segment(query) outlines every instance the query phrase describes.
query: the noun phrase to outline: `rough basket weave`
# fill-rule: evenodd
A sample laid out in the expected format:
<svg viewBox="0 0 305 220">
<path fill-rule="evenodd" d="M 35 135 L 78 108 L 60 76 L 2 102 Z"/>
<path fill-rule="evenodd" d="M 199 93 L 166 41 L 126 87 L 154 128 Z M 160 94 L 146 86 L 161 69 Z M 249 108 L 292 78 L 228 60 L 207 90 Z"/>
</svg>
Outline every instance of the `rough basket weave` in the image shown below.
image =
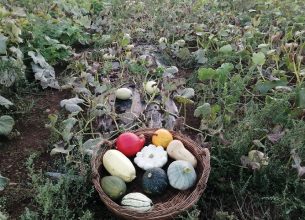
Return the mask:
<svg viewBox="0 0 305 220">
<path fill-rule="evenodd" d="M 155 197 L 148 196 L 152 199 L 154 206 L 150 211 L 142 213 L 121 207 L 118 200 L 117 202 L 111 200 L 103 191 L 100 184 L 100 179 L 104 176 L 109 175 L 102 165 L 102 158 L 105 152 L 110 149 L 115 147 L 114 145 L 115 141 L 109 142 L 105 145 L 105 142 L 99 144 L 98 149 L 94 154 L 91 161 L 92 165 L 93 183 L 101 199 L 108 209 L 121 218 L 133 220 L 159 220 L 172 219 L 182 212 L 192 207 L 199 199 L 205 190 L 210 171 L 210 157 L 209 150 L 200 146 L 194 141 L 178 132 L 172 131 L 171 132 L 174 138 L 183 142 L 184 146 L 195 156 L 198 162 L 196 167 L 197 179 L 196 185 L 190 189 L 185 191 L 179 191 L 170 187 L 163 195 Z M 132 192 L 143 192 L 141 188 L 141 181 L 144 171 L 135 166 L 136 167 L 137 177 L 133 182 L 127 184 L 127 193 Z M 147 141 L 151 140 L 152 136 L 156 129 L 142 129 L 133 132 L 138 135 L 144 134 Z M 173 161 L 169 160 L 169 162 L 163 167 L 166 172 L 169 163 Z"/>
</svg>

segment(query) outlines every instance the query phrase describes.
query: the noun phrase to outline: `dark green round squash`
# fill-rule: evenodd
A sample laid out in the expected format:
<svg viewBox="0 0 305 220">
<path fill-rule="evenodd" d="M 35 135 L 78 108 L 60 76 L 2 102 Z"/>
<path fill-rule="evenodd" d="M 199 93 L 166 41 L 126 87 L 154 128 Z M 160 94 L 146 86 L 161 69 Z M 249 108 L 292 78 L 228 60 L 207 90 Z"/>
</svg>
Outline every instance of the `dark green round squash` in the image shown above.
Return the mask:
<svg viewBox="0 0 305 220">
<path fill-rule="evenodd" d="M 126 185 L 124 181 L 119 177 L 115 176 L 106 176 L 101 179 L 101 186 L 104 192 L 113 200 L 119 199 L 121 197 L 126 193 Z"/>
<path fill-rule="evenodd" d="M 142 184 L 144 192 L 148 194 L 155 195 L 162 194 L 166 189 L 169 183 L 168 182 L 168 178 L 165 171 L 163 169 L 159 168 L 151 168 L 153 169 L 148 169 L 144 174 L 143 178 L 142 179 Z"/>
</svg>

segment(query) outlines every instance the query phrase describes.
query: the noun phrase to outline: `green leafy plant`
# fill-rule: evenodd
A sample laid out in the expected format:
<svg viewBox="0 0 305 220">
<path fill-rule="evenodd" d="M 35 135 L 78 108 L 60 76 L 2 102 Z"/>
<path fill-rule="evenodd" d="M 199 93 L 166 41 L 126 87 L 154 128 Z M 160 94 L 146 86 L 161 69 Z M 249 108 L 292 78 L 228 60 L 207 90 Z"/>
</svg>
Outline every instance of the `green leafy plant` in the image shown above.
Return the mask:
<svg viewBox="0 0 305 220">
<path fill-rule="evenodd" d="M 28 209 L 20 219 L 39 219 L 43 218 L 58 219 L 74 219 L 78 218 L 85 219 L 92 219 L 92 214 L 87 210 L 84 211 L 84 209 L 87 204 L 89 199 L 92 192 L 92 186 L 88 182 L 88 173 L 84 170 L 82 174 L 76 175 L 73 169 L 67 170 L 66 174 L 60 177 L 55 182 L 51 180 L 46 177 L 40 172 L 36 172 L 34 169 L 34 164 L 35 155 L 32 155 L 27 162 L 27 167 L 30 174 L 32 182 L 32 186 L 36 193 L 34 197 L 35 202 L 38 208 L 35 212 Z"/>
</svg>

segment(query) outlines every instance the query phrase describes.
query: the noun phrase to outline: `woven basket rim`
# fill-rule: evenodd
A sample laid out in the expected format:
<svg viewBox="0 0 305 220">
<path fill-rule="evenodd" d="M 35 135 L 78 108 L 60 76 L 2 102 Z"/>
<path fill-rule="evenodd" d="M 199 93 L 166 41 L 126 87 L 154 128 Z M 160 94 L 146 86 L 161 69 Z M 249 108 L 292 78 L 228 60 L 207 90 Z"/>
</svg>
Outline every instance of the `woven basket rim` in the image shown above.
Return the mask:
<svg viewBox="0 0 305 220">
<path fill-rule="evenodd" d="M 195 186 L 192 190 L 181 191 L 172 198 L 175 204 L 167 204 L 167 202 L 155 204 L 152 210 L 144 213 L 133 211 L 135 210 L 126 209 L 110 199 L 103 191 L 100 184 L 100 180 L 101 176 L 99 172 L 101 166 L 103 166 L 101 160 L 104 153 L 109 149 L 113 148 L 116 139 L 112 141 L 104 141 L 98 144 L 96 150 L 93 155 L 91 160 L 92 170 L 92 180 L 97 191 L 102 201 L 112 213 L 125 219 L 152 220 L 172 219 L 179 214 L 193 206 L 200 198 L 206 187 L 210 171 L 210 154 L 208 148 L 203 148 L 189 137 L 175 131 L 170 131 L 175 139 L 181 140 L 186 148 L 191 151 L 197 160 L 197 168 L 203 168 L 202 173 L 197 173 L 197 182 Z M 142 134 L 146 136 L 150 136 L 158 129 L 154 128 L 146 128 L 133 131 L 132 132 L 138 135 Z M 105 143 L 108 147 L 101 148 Z M 180 198 L 181 194 L 184 198 Z"/>
</svg>

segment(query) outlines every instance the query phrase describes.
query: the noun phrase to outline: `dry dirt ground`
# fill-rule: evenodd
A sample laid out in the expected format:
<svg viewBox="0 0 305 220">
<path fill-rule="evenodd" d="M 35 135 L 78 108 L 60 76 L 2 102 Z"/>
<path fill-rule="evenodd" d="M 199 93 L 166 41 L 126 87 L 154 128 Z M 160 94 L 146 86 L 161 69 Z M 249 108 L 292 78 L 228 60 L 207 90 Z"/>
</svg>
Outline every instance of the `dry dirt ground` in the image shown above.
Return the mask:
<svg viewBox="0 0 305 220">
<path fill-rule="evenodd" d="M 16 120 L 15 128 L 21 135 L 11 140 L 5 140 L 0 149 L 0 173 L 4 176 L 10 179 L 10 186 L 0 193 L 0 197 L 4 196 L 6 199 L 6 210 L 10 216 L 10 219 L 17 219 L 24 211 L 25 207 L 29 207 L 32 199 L 32 193 L 29 184 L 30 179 L 27 172 L 25 163 L 31 154 L 35 153 L 39 155 L 36 163 L 35 161 L 35 168 L 46 170 L 52 161 L 48 152 L 48 142 L 50 135 L 50 131 L 45 127 L 45 123 L 47 123 L 47 114 L 58 112 L 60 108 L 59 104 L 62 99 L 69 97 L 68 93 L 64 92 L 48 90 L 38 94 L 32 94 L 25 98 L 34 99 L 34 105 L 31 111 L 20 117 Z"/>
</svg>

